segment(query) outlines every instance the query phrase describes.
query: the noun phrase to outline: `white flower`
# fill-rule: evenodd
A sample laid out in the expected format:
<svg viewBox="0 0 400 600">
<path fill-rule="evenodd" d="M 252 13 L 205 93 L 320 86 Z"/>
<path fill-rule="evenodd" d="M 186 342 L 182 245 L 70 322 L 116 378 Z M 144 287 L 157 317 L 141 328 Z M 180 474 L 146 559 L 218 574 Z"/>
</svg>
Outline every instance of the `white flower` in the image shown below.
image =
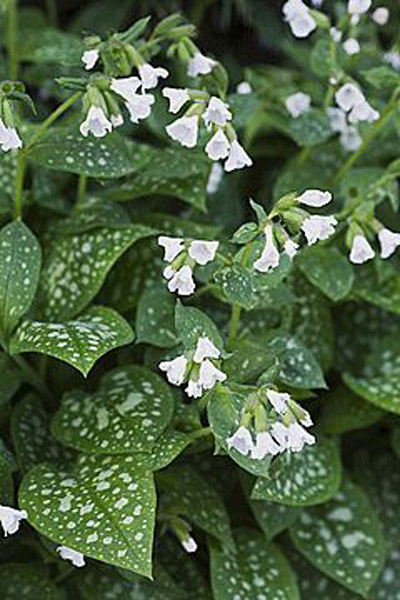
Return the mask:
<svg viewBox="0 0 400 600">
<path fill-rule="evenodd" d="M 190 117 L 185 116 L 178 119 L 166 127 L 167 134 L 174 140 L 177 141 L 186 147 L 191 148 L 195 147 L 197 143 L 199 118 L 197 115 L 189 116 Z"/>
<path fill-rule="evenodd" d="M 346 113 L 342 109 L 334 107 L 329 107 L 326 111 L 329 118 L 331 128 L 333 132 L 341 133 L 347 129 Z"/>
<path fill-rule="evenodd" d="M 350 256 L 350 261 L 355 264 L 361 264 L 366 262 L 374 257 L 375 253 L 373 249 L 368 241 L 365 236 L 361 234 L 357 234 L 354 238 L 351 249 Z"/>
<path fill-rule="evenodd" d="M 341 41 L 342 37 L 342 32 L 335 27 L 331 27 L 330 30 L 330 34 L 332 39 L 335 43 L 339 43 Z"/>
<path fill-rule="evenodd" d="M 194 292 L 195 288 L 195 284 L 193 279 L 192 270 L 188 265 L 185 265 L 176 272 L 174 272 L 173 276 L 169 279 L 168 286 L 169 291 L 176 292 L 180 295 L 186 296 L 190 295 Z"/>
<path fill-rule="evenodd" d="M 349 14 L 356 14 L 358 15 L 366 13 L 368 11 L 372 4 L 372 0 L 349 0 L 347 9 Z"/>
<path fill-rule="evenodd" d="M 398 71 L 400 71 L 400 53 L 398 52 L 388 52 L 384 54 L 384 60 L 394 69 Z"/>
<path fill-rule="evenodd" d="M 234 140 L 231 145 L 229 155 L 227 160 L 224 165 L 225 171 L 230 172 L 236 169 L 240 169 L 246 166 L 251 166 L 253 163 L 251 158 L 237 140 Z"/>
<path fill-rule="evenodd" d="M 252 93 L 252 88 L 250 84 L 246 81 L 242 81 L 237 85 L 236 92 L 241 95 L 246 95 Z"/>
<path fill-rule="evenodd" d="M 267 272 L 275 268 L 279 265 L 280 258 L 280 254 L 275 245 L 273 235 L 273 228 L 271 224 L 269 224 L 265 227 L 264 232 L 266 241 L 265 246 L 261 255 L 259 259 L 254 262 L 254 269 L 260 272 Z"/>
<path fill-rule="evenodd" d="M 360 147 L 362 143 L 362 139 L 358 131 L 355 127 L 348 127 L 340 134 L 340 142 L 343 148 L 349 151 L 355 151 Z"/>
<path fill-rule="evenodd" d="M 224 171 L 223 167 L 218 163 L 214 163 L 211 169 L 209 177 L 207 183 L 206 189 L 208 194 L 213 194 L 217 191 L 221 181 L 223 177 Z"/>
<path fill-rule="evenodd" d="M 286 449 L 288 444 L 289 434 L 288 428 L 279 421 L 278 421 L 272 425 L 271 430 L 271 434 L 280 447 L 280 451 L 282 452 Z"/>
<path fill-rule="evenodd" d="M 211 138 L 205 147 L 205 150 L 208 156 L 211 160 L 216 161 L 226 158 L 229 154 L 230 149 L 230 145 L 229 141 L 227 137 L 224 133 L 222 129 L 218 129 L 217 131 Z"/>
<path fill-rule="evenodd" d="M 323 191 L 316 189 L 311 189 L 305 191 L 302 195 L 297 198 L 298 202 L 307 206 L 318 208 L 322 207 L 326 205 L 331 202 L 332 198 L 331 192 L 327 191 Z"/>
<path fill-rule="evenodd" d="M 365 101 L 364 95 L 359 88 L 355 85 L 351 83 L 347 83 L 342 86 L 338 90 L 335 95 L 336 102 L 341 109 L 347 112 L 351 110 L 355 106 Z"/>
<path fill-rule="evenodd" d="M 199 374 L 199 384 L 205 389 L 212 389 L 216 383 L 225 381 L 227 378 L 226 374 L 220 370 L 208 359 L 205 359 L 201 364 Z"/>
<path fill-rule="evenodd" d="M 296 118 L 305 113 L 309 110 L 311 103 L 311 98 L 309 95 L 302 92 L 298 92 L 291 95 L 286 98 L 285 103 L 286 108 L 291 116 L 294 118 Z"/>
<path fill-rule="evenodd" d="M 288 0 L 282 7 L 282 11 L 286 20 L 289 20 L 293 18 L 300 12 L 307 12 L 308 8 L 302 0 Z"/>
<path fill-rule="evenodd" d="M 114 129 L 122 125 L 124 121 L 123 122 L 123 118 L 121 114 L 112 114 L 110 117 L 111 122 Z"/>
<path fill-rule="evenodd" d="M 232 114 L 229 109 L 228 105 L 219 98 L 215 96 L 212 96 L 204 113 L 203 114 L 203 119 L 207 127 L 213 124 L 223 127 L 232 119 Z"/>
<path fill-rule="evenodd" d="M 2 151 L 6 152 L 10 150 L 22 148 L 22 141 L 14 127 L 6 127 L 0 118 L 0 146 Z"/>
<path fill-rule="evenodd" d="M 89 108 L 87 115 L 86 120 L 80 124 L 80 131 L 83 136 L 87 137 L 89 133 L 99 138 L 104 137 L 107 133 L 112 131 L 112 123 L 107 118 L 102 108 L 94 105 Z"/>
<path fill-rule="evenodd" d="M 300 245 L 290 239 L 287 239 L 284 244 L 284 250 L 287 255 L 292 260 L 297 253 L 299 246 Z"/>
<path fill-rule="evenodd" d="M 288 403 L 291 399 L 290 394 L 276 391 L 269 388 L 266 393 L 268 399 L 271 404 L 277 413 L 282 415 L 286 413 L 288 408 Z"/>
<path fill-rule="evenodd" d="M 391 256 L 395 251 L 398 246 L 400 246 L 400 233 L 393 232 L 385 228 L 381 228 L 378 233 L 378 239 L 381 246 L 381 258 L 385 259 Z"/>
<path fill-rule="evenodd" d="M 15 534 L 19 529 L 20 521 L 27 518 L 27 512 L 24 510 L 18 510 L 8 506 L 4 506 L 0 505 L 0 520 L 5 536 Z"/>
<path fill-rule="evenodd" d="M 281 452 L 281 448 L 274 440 L 270 434 L 266 431 L 257 433 L 256 440 L 256 445 L 252 448 L 251 453 L 251 458 L 258 460 L 262 460 L 267 454 L 276 455 Z"/>
<path fill-rule="evenodd" d="M 138 67 L 139 74 L 142 84 L 143 89 L 150 89 L 155 88 L 158 84 L 159 78 L 167 78 L 169 74 L 168 70 L 164 68 L 160 67 L 154 67 L 147 63 Z"/>
<path fill-rule="evenodd" d="M 313 215 L 306 218 L 302 223 L 301 227 L 307 239 L 308 245 L 311 245 L 320 240 L 327 240 L 334 232 L 334 228 L 337 224 L 337 220 L 332 216 L 323 216 Z"/>
<path fill-rule="evenodd" d="M 343 43 L 343 47 L 345 51 L 348 55 L 354 55 L 359 53 L 361 48 L 359 42 L 354 38 L 349 38 Z"/>
<path fill-rule="evenodd" d="M 84 52 L 81 58 L 81 60 L 84 64 L 86 70 L 89 70 L 93 69 L 99 58 L 99 51 L 95 49 L 91 50 L 88 50 Z"/>
<path fill-rule="evenodd" d="M 184 248 L 184 239 L 180 238 L 174 238 L 166 236 L 158 236 L 158 244 L 164 248 L 164 260 L 168 262 L 172 261 L 181 253 Z"/>
<path fill-rule="evenodd" d="M 56 548 L 62 559 L 70 561 L 73 565 L 77 567 L 81 567 L 85 566 L 84 554 L 69 548 L 66 546 L 60 546 Z"/>
<path fill-rule="evenodd" d="M 361 121 L 365 121 L 371 123 L 375 121 L 380 118 L 380 112 L 376 111 L 366 100 L 353 107 L 349 114 L 349 123 L 356 123 Z"/>
<path fill-rule="evenodd" d="M 183 382 L 185 377 L 188 362 L 185 356 L 181 355 L 172 360 L 159 363 L 159 369 L 166 373 L 167 379 L 172 385 L 180 386 Z"/>
<path fill-rule="evenodd" d="M 353 14 L 352 16 L 351 14 L 350 23 L 353 27 L 354 26 L 358 25 L 359 22 L 361 17 L 357 14 Z"/>
<path fill-rule="evenodd" d="M 386 25 L 389 20 L 390 14 L 389 10 L 385 7 L 381 6 L 382 7 L 377 7 L 374 11 L 372 15 L 372 19 L 377 25 L 382 26 Z"/>
<path fill-rule="evenodd" d="M 253 450 L 254 445 L 250 431 L 246 427 L 242 425 L 236 431 L 233 435 L 226 440 L 229 449 L 233 448 L 242 455 L 246 455 Z"/>
<path fill-rule="evenodd" d="M 211 358 L 218 359 L 220 356 L 220 351 L 213 343 L 208 337 L 200 337 L 197 343 L 195 353 L 193 359 L 195 363 L 200 363 L 206 358 Z"/>
<path fill-rule="evenodd" d="M 178 88 L 164 87 L 162 91 L 162 95 L 169 100 L 169 112 L 176 114 L 183 107 L 186 102 L 190 99 L 187 90 L 183 88 Z"/>
<path fill-rule="evenodd" d="M 138 89 L 140 88 L 142 84 L 140 78 L 133 76 L 124 78 L 116 79 L 115 78 L 111 80 L 110 89 L 123 98 L 127 103 L 134 99 Z"/>
<path fill-rule="evenodd" d="M 151 113 L 151 106 L 154 104 L 155 100 L 154 96 L 151 94 L 134 94 L 129 101 L 125 103 L 126 108 L 130 114 L 130 120 L 134 123 L 138 123 L 140 120 L 148 118 Z"/>
<path fill-rule="evenodd" d="M 199 75 L 206 75 L 211 73 L 216 63 L 216 61 L 205 56 L 201 53 L 197 51 L 190 60 L 188 64 L 187 71 L 187 75 L 191 77 L 196 77 Z"/>
<path fill-rule="evenodd" d="M 317 26 L 315 19 L 312 16 L 307 6 L 300 0 L 288 0 L 284 5 L 282 9 L 286 20 L 291 28 L 293 35 L 299 38 L 306 38 Z"/>
<path fill-rule="evenodd" d="M 214 259 L 219 245 L 219 241 L 211 241 L 195 240 L 190 244 L 189 251 L 189 256 L 198 264 L 203 266 L 210 262 Z"/>
<path fill-rule="evenodd" d="M 290 451 L 295 452 L 301 451 L 305 445 L 313 445 L 315 442 L 315 437 L 306 430 L 296 421 L 290 424 L 288 428 L 288 438 L 287 447 Z"/>
<path fill-rule="evenodd" d="M 176 274 L 176 270 L 169 265 L 169 266 L 166 267 L 163 272 L 163 276 L 168 280 L 169 280 Z"/>
<path fill-rule="evenodd" d="M 189 536 L 187 539 L 182 541 L 181 543 L 183 547 L 188 553 L 195 553 L 198 547 L 196 542 L 193 537 Z"/>
<path fill-rule="evenodd" d="M 199 398 L 202 396 L 203 389 L 201 385 L 197 379 L 197 381 L 190 379 L 186 388 L 185 389 L 186 394 L 190 397 Z"/>
</svg>

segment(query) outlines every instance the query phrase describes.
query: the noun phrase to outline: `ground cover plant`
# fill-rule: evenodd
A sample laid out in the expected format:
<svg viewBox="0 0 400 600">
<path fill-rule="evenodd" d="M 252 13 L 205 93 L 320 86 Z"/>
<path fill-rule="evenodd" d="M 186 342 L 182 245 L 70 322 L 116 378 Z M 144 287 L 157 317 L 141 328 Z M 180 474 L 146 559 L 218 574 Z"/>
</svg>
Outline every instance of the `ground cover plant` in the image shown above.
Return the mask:
<svg viewBox="0 0 400 600">
<path fill-rule="evenodd" d="M 363 0 L 262 3 L 255 0 L 139 2 L 24 2 L 0 0 L 0 596 L 7 600 L 98 600 L 195 600 L 400 599 L 400 297 L 398 183 L 400 172 L 400 10 L 397 2 Z"/>
</svg>

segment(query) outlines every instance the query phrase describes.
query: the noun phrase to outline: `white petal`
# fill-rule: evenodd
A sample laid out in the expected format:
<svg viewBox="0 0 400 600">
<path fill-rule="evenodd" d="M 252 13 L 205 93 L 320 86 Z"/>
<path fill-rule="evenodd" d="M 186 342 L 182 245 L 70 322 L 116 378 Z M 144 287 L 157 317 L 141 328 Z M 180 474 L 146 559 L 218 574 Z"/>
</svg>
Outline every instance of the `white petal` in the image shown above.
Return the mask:
<svg viewBox="0 0 400 600">
<path fill-rule="evenodd" d="M 372 0 L 349 0 L 348 5 L 348 9 L 347 9 L 349 14 L 356 14 L 358 15 L 366 13 L 368 11 L 372 4 Z"/>
<path fill-rule="evenodd" d="M 227 104 L 223 102 L 219 97 L 212 96 L 208 104 L 207 108 L 203 114 L 203 120 L 207 126 L 214 124 L 223 127 L 232 119 L 232 115 Z"/>
<path fill-rule="evenodd" d="M 342 146 L 345 150 L 353 152 L 359 148 L 362 143 L 362 139 L 358 131 L 355 127 L 348 127 L 340 134 L 340 142 Z"/>
<path fill-rule="evenodd" d="M 94 67 L 98 60 L 99 56 L 99 51 L 95 49 L 91 50 L 88 50 L 84 52 L 81 58 L 82 62 L 84 63 L 85 67 L 86 70 L 90 70 Z"/>
<path fill-rule="evenodd" d="M 164 87 L 162 91 L 162 95 L 169 100 L 169 112 L 176 114 L 184 105 L 189 99 L 189 95 L 186 89 L 182 88 L 182 89 L 178 88 Z"/>
<path fill-rule="evenodd" d="M 395 251 L 400 244 L 400 233 L 393 232 L 385 228 L 381 228 L 378 233 L 378 237 L 381 247 L 381 258 L 385 259 L 391 256 Z"/>
<path fill-rule="evenodd" d="M 114 129 L 121 126 L 123 124 L 124 120 L 123 121 L 123 116 L 120 114 L 117 115 L 113 114 L 110 118 L 112 125 Z"/>
<path fill-rule="evenodd" d="M 318 208 L 322 207 L 326 205 L 331 202 L 332 198 L 331 192 L 327 191 L 323 191 L 316 189 L 311 189 L 306 191 L 298 197 L 298 202 L 307 206 Z"/>
<path fill-rule="evenodd" d="M 230 148 L 229 140 L 221 129 L 218 129 L 217 131 L 211 138 L 205 147 L 205 150 L 208 156 L 211 160 L 216 161 L 226 158 L 229 154 Z"/>
<path fill-rule="evenodd" d="M 362 103 L 365 99 L 363 94 L 361 90 L 355 85 L 351 83 L 347 83 L 342 86 L 339 89 L 335 94 L 335 98 L 338 105 L 341 109 L 347 112 L 351 110 L 355 105 Z"/>
<path fill-rule="evenodd" d="M 375 253 L 373 249 L 368 241 L 365 236 L 361 234 L 357 234 L 354 238 L 350 254 L 350 261 L 355 264 L 361 264 L 366 262 L 374 257 Z"/>
<path fill-rule="evenodd" d="M 130 77 L 117 79 L 113 78 L 110 85 L 110 89 L 120 96 L 126 101 L 128 102 L 135 97 L 137 91 L 141 86 L 141 80 L 137 77 L 134 76 Z"/>
<path fill-rule="evenodd" d="M 189 553 L 195 553 L 198 547 L 196 541 L 190 536 L 185 540 L 181 541 L 183 548 Z"/>
<path fill-rule="evenodd" d="M 343 43 L 343 47 L 345 51 L 348 55 L 354 55 L 359 53 L 361 48 L 359 42 L 354 38 L 349 38 Z"/>
<path fill-rule="evenodd" d="M 315 437 L 303 428 L 298 422 L 294 422 L 289 425 L 288 432 L 288 448 L 293 452 L 297 452 L 302 450 L 305 445 L 313 445 L 315 442 Z"/>
<path fill-rule="evenodd" d="M 216 63 L 215 61 L 209 58 L 198 52 L 191 58 L 188 64 L 187 71 L 188 76 L 192 77 L 196 77 L 199 75 L 206 75 L 211 73 Z"/>
<path fill-rule="evenodd" d="M 181 117 L 166 127 L 167 134 L 174 140 L 177 141 L 186 147 L 191 148 L 196 147 L 198 136 L 198 129 L 199 117 L 195 115 L 188 117 Z"/>
<path fill-rule="evenodd" d="M 27 518 L 27 512 L 24 510 L 18 510 L 8 506 L 4 506 L 0 505 L 0 520 L 5 536 L 15 534 L 19 529 L 20 521 Z"/>
<path fill-rule="evenodd" d="M 187 265 L 185 265 L 175 273 L 168 283 L 168 289 L 172 292 L 176 292 L 180 295 L 186 296 L 190 295 L 194 292 L 195 288 L 195 284 L 194 282 L 191 268 Z"/>
<path fill-rule="evenodd" d="M 305 219 L 301 226 L 307 240 L 309 246 L 320 240 L 328 239 L 334 232 L 334 228 L 337 224 L 337 220 L 331 216 L 320 216 L 314 215 Z"/>
<path fill-rule="evenodd" d="M 208 194 L 212 194 L 216 193 L 223 177 L 224 171 L 223 167 L 218 163 L 214 163 L 211 169 L 206 188 Z"/>
<path fill-rule="evenodd" d="M 286 414 L 288 407 L 288 403 L 291 399 L 290 394 L 282 392 L 278 392 L 272 389 L 268 389 L 266 394 L 269 401 L 278 414 Z"/>
<path fill-rule="evenodd" d="M 342 109 L 334 107 L 329 107 L 326 111 L 329 118 L 330 124 L 332 131 L 340 133 L 346 130 L 347 128 L 346 113 Z"/>
<path fill-rule="evenodd" d="M 285 103 L 286 108 L 291 116 L 294 118 L 296 118 L 308 111 L 311 105 L 311 98 L 309 95 L 302 92 L 298 92 L 291 95 L 286 98 Z"/>
<path fill-rule="evenodd" d="M 70 561 L 73 565 L 77 567 L 81 567 L 85 566 L 84 554 L 64 546 L 60 546 L 56 548 L 62 559 Z"/>
<path fill-rule="evenodd" d="M 107 118 L 104 112 L 101 107 L 95 106 L 93 105 L 89 108 L 86 119 L 80 126 L 80 130 L 81 134 L 85 137 L 90 133 L 96 137 L 104 137 L 107 133 L 112 131 L 112 123 Z"/>
<path fill-rule="evenodd" d="M 168 78 L 169 72 L 165 68 L 159 67 L 154 67 L 148 63 L 139 66 L 138 69 L 143 88 L 144 89 L 150 89 L 155 88 L 158 84 L 159 78 Z"/>
<path fill-rule="evenodd" d="M 168 262 L 172 262 L 182 251 L 184 248 L 184 239 L 180 238 L 176 238 L 165 236 L 158 236 L 158 244 L 164 248 L 164 260 Z"/>
<path fill-rule="evenodd" d="M 212 241 L 194 240 L 190 245 L 189 250 L 189 254 L 192 259 L 198 264 L 203 266 L 210 262 L 214 259 L 219 245 L 219 241 Z"/>
<path fill-rule="evenodd" d="M 317 25 L 316 21 L 309 12 L 301 12 L 296 15 L 288 21 L 292 32 L 294 36 L 301 39 L 307 37 L 316 29 Z"/>
<path fill-rule="evenodd" d="M 390 14 L 389 10 L 385 7 L 381 6 L 382 7 L 377 7 L 374 11 L 372 15 L 372 19 L 377 25 L 382 26 L 383 26 L 387 24 L 389 20 Z"/>
<path fill-rule="evenodd" d="M 289 438 L 289 431 L 287 427 L 280 422 L 277 422 L 272 425 L 271 430 L 271 434 L 280 447 L 280 451 L 282 452 L 287 449 Z"/>
<path fill-rule="evenodd" d="M 224 165 L 225 171 L 230 172 L 234 170 L 243 168 L 247 166 L 251 166 L 253 163 L 249 155 L 245 151 L 244 149 L 237 140 L 234 140 L 231 145 L 231 146 L 228 158 Z"/>
<path fill-rule="evenodd" d="M 292 260 L 297 253 L 299 248 L 299 244 L 290 239 L 289 239 L 285 241 L 284 246 L 284 250 L 287 255 Z"/>
<path fill-rule="evenodd" d="M 202 396 L 203 390 L 201 385 L 199 381 L 189 380 L 187 387 L 185 389 L 186 394 L 190 397 L 196 398 L 200 398 Z"/>
<path fill-rule="evenodd" d="M 265 228 L 264 232 L 266 240 L 265 246 L 261 255 L 260 258 L 255 261 L 253 265 L 255 270 L 262 272 L 267 272 L 275 268 L 279 265 L 280 259 L 280 255 L 275 245 L 273 235 L 273 228 L 269 223 Z"/>
<path fill-rule="evenodd" d="M 362 121 L 371 123 L 375 121 L 380 118 L 380 113 L 371 107 L 371 105 L 366 101 L 354 106 L 349 115 L 349 123 L 356 123 Z"/>
<path fill-rule="evenodd" d="M 13 127 L 6 127 L 0 118 L 0 146 L 2 151 L 5 152 L 15 149 L 18 149 L 22 147 L 22 141 L 18 134 L 17 130 Z"/>
<path fill-rule="evenodd" d="M 246 455 L 253 450 L 254 444 L 249 430 L 245 426 L 240 426 L 233 435 L 226 440 L 229 449 L 233 448 L 241 454 Z"/>
<path fill-rule="evenodd" d="M 216 383 L 225 381 L 227 378 L 226 374 L 214 366 L 212 362 L 208 358 L 201 363 L 199 375 L 199 381 L 201 385 L 204 389 L 212 389 L 216 384 Z"/>
<path fill-rule="evenodd" d="M 246 81 L 242 81 L 237 85 L 236 92 L 237 93 L 241 95 L 246 95 L 252 93 L 253 90 L 252 89 L 251 84 Z"/>
<path fill-rule="evenodd" d="M 195 353 L 193 359 L 195 363 L 201 363 L 204 359 L 209 358 L 218 359 L 220 356 L 220 351 L 213 343 L 208 337 L 200 337 L 197 343 Z"/>
<path fill-rule="evenodd" d="M 166 373 L 168 381 L 173 385 L 180 386 L 184 381 L 187 368 L 188 362 L 185 356 L 181 355 L 172 360 L 159 363 L 159 369 Z"/>
<path fill-rule="evenodd" d="M 384 60 L 394 69 L 398 71 L 400 71 L 400 52 L 388 52 L 384 54 Z"/>
<path fill-rule="evenodd" d="M 255 447 L 251 450 L 251 458 L 261 460 L 268 454 L 275 455 L 281 452 L 281 447 L 277 444 L 269 433 L 265 431 L 266 432 L 260 432 L 257 434 Z"/>
<path fill-rule="evenodd" d="M 133 94 L 130 99 L 125 105 L 130 114 L 130 119 L 133 123 L 137 123 L 141 120 L 145 119 L 149 117 L 151 113 L 151 106 L 154 104 L 155 100 L 154 96 L 151 94 Z"/>
</svg>

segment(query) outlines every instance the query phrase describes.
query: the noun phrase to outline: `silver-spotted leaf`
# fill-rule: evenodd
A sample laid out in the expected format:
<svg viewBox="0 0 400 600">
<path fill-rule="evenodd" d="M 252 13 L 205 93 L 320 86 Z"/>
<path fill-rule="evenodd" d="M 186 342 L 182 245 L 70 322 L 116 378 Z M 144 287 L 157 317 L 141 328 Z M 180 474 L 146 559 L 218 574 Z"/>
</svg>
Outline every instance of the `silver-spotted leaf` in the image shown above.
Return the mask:
<svg viewBox="0 0 400 600">
<path fill-rule="evenodd" d="M 352 266 L 345 256 L 339 252 L 336 248 L 329 248 L 317 246 L 308 248 L 300 253 L 296 262 L 307 279 L 329 298 L 335 302 L 345 297 L 351 290 L 354 279 L 354 271 Z"/>
<path fill-rule="evenodd" d="M 177 344 L 177 338 L 175 332 L 174 316 L 175 308 L 175 300 L 174 295 L 170 293 L 166 287 L 164 282 L 159 282 L 146 288 L 141 295 L 138 304 L 136 316 L 136 343 L 146 343 L 163 348 L 168 348 Z"/>
<path fill-rule="evenodd" d="M 221 350 L 223 349 L 223 344 L 221 336 L 214 322 L 205 314 L 196 308 L 184 306 L 179 300 L 176 305 L 175 318 L 175 326 L 177 335 L 187 349 L 194 349 L 200 337 L 207 337 L 213 342 L 215 346 Z"/>
</svg>

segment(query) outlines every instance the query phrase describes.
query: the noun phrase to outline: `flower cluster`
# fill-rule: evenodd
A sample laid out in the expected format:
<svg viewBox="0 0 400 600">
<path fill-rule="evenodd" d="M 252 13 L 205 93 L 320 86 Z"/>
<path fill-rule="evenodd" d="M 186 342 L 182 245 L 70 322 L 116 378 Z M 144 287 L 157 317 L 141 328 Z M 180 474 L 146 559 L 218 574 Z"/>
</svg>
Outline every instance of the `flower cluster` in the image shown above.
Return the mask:
<svg viewBox="0 0 400 600">
<path fill-rule="evenodd" d="M 362 264 L 374 258 L 375 254 L 375 250 L 368 240 L 367 236 L 369 232 L 365 233 L 363 228 L 357 223 L 353 222 L 349 228 L 348 242 L 350 247 L 350 253 L 349 258 L 352 263 L 357 264 Z M 396 250 L 400 245 L 400 233 L 394 232 L 386 228 L 376 220 L 374 220 L 370 229 L 372 234 L 376 234 L 380 247 L 380 257 L 383 259 L 389 258 Z"/>
<path fill-rule="evenodd" d="M 186 394 L 190 397 L 198 398 L 202 396 L 203 392 L 212 389 L 218 382 L 222 382 L 226 380 L 226 375 L 213 363 L 221 358 L 221 352 L 208 337 L 199 337 L 195 350 L 178 356 L 172 360 L 168 361 L 164 361 L 159 364 L 160 370 L 166 373 L 167 378 L 170 383 L 174 385 L 179 386 L 186 382 L 188 383 L 185 389 Z"/>
<path fill-rule="evenodd" d="M 307 38 L 317 27 L 317 23 L 310 10 L 302 0 L 288 0 L 283 6 L 282 8 L 285 19 L 288 23 L 294 36 L 298 38 Z"/>
<path fill-rule="evenodd" d="M 176 292 L 180 295 L 185 296 L 191 295 L 195 290 L 195 283 L 193 277 L 193 269 L 196 264 L 203 266 L 214 260 L 219 245 L 219 241 L 214 241 L 196 240 L 188 241 L 182 238 L 175 238 L 161 235 L 158 239 L 158 244 L 164 248 L 164 260 L 170 264 L 164 269 L 163 274 L 168 281 L 168 289 L 172 292 Z"/>
<path fill-rule="evenodd" d="M 299 249 L 299 243 L 293 240 L 287 232 L 286 227 L 298 237 L 300 233 L 304 235 L 308 245 L 327 239 L 334 233 L 337 220 L 332 216 L 311 215 L 305 210 L 298 206 L 302 205 L 315 208 L 320 208 L 326 205 L 332 200 L 331 192 L 314 189 L 309 189 L 299 196 L 291 198 L 283 210 L 279 210 L 279 201 L 277 207 L 283 224 L 268 220 L 263 230 L 265 238 L 265 245 L 260 257 L 254 263 L 254 268 L 260 272 L 267 272 L 276 268 L 279 264 L 281 255 L 280 250 L 292 259 Z"/>
<path fill-rule="evenodd" d="M 251 459 L 261 460 L 268 455 L 274 456 L 285 451 L 294 452 L 299 452 L 307 445 L 315 444 L 315 437 L 304 428 L 312 426 L 312 420 L 308 412 L 292 399 L 290 394 L 279 392 L 273 389 L 267 389 L 265 396 L 258 404 L 255 410 L 256 441 L 254 442 L 250 428 L 253 417 L 250 411 L 245 411 L 240 425 L 233 435 L 226 440 L 229 449 L 233 448 L 241 454 L 246 456 L 250 453 Z"/>
</svg>

